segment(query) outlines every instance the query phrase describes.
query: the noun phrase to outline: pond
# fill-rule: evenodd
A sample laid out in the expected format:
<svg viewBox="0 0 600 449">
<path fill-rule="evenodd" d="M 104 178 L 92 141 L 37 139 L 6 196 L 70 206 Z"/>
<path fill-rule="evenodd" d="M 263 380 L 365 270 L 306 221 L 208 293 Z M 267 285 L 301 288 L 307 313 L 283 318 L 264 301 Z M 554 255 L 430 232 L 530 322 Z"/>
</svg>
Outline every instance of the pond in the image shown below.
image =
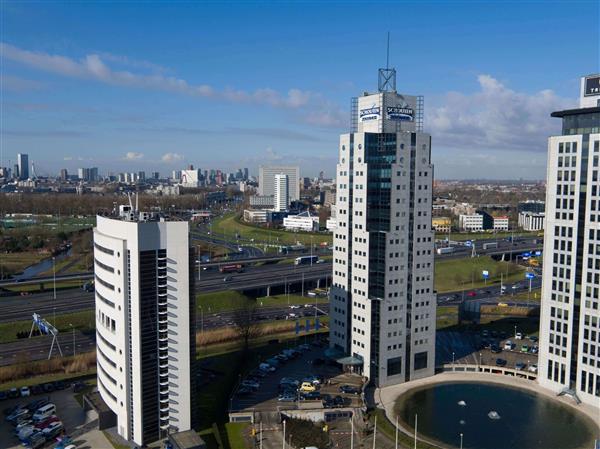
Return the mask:
<svg viewBox="0 0 600 449">
<path fill-rule="evenodd" d="M 417 425 L 418 433 L 428 440 L 437 442 L 444 447 L 459 447 L 461 432 L 463 436 L 463 447 L 477 449 L 569 449 L 594 447 L 594 438 L 599 438 L 598 429 L 588 417 L 548 397 L 525 390 L 488 383 L 461 382 L 440 384 L 425 388 L 410 391 L 401 397 L 396 404 L 395 410 L 405 427 L 414 429 L 415 414 L 418 415 Z"/>
</svg>

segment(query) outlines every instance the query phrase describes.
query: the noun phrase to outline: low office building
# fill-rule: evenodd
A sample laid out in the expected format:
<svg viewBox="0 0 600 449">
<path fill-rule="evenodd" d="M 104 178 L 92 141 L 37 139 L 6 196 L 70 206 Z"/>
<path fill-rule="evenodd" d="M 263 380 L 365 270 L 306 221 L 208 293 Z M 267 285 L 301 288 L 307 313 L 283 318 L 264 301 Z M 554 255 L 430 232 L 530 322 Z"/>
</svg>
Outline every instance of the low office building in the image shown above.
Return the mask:
<svg viewBox="0 0 600 449">
<path fill-rule="evenodd" d="M 440 233 L 449 233 L 451 230 L 451 219 L 447 217 L 433 217 L 432 220 L 432 227 L 435 232 Z"/>
<path fill-rule="evenodd" d="M 479 232 L 484 230 L 483 218 L 484 218 L 482 214 L 470 214 L 468 215 L 459 215 L 459 227 L 461 231 L 472 232 Z"/>
<path fill-rule="evenodd" d="M 245 209 L 244 212 L 244 221 L 255 224 L 267 223 L 267 219 L 268 211 L 265 209 L 261 209 L 255 210 Z"/>
<path fill-rule="evenodd" d="M 94 257 L 97 369 L 98 390 L 103 400 L 116 416 L 117 432 L 125 439 L 138 445 L 147 445 L 174 432 L 190 430 L 194 424 L 195 403 L 195 334 L 194 253 L 189 244 L 189 227 L 186 221 L 169 221 L 133 210 L 130 206 L 121 206 L 119 217 L 98 216 L 94 236 Z"/>
<path fill-rule="evenodd" d="M 314 232 L 319 230 L 319 217 L 311 214 L 307 211 L 301 213 L 297 215 L 292 215 L 288 216 L 283 219 L 283 225 L 285 229 L 290 230 L 294 230 Z"/>
<path fill-rule="evenodd" d="M 508 231 L 509 229 L 509 218 L 506 216 L 500 216 L 496 217 L 493 217 L 493 230 L 496 231 Z"/>
<path fill-rule="evenodd" d="M 519 227 L 526 231 L 539 231 L 544 229 L 545 213 L 521 212 L 518 216 L 518 223 Z"/>
</svg>

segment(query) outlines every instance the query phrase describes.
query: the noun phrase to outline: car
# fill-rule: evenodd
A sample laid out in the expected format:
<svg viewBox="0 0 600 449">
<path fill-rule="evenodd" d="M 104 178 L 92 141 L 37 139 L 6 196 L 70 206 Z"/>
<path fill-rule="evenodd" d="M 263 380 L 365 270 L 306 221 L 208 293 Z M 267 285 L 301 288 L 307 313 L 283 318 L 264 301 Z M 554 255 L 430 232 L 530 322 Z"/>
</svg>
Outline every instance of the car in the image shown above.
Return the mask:
<svg viewBox="0 0 600 449">
<path fill-rule="evenodd" d="M 64 429 L 63 425 L 61 421 L 55 421 L 42 430 L 42 432 L 46 438 L 50 438 L 55 436 L 59 434 Z"/>
<path fill-rule="evenodd" d="M 223 282 L 227 282 L 232 280 L 234 278 L 231 276 L 226 276 L 223 278 Z"/>
<path fill-rule="evenodd" d="M 43 389 L 41 385 L 33 385 L 31 388 L 31 392 L 33 395 L 37 395 L 43 393 Z"/>
<path fill-rule="evenodd" d="M 6 420 L 10 422 L 17 422 L 22 420 L 31 418 L 31 414 L 28 410 L 23 408 L 20 408 L 16 410 L 11 414 L 6 417 Z"/>
<path fill-rule="evenodd" d="M 54 388 L 56 390 L 63 390 L 66 388 L 66 384 L 64 381 L 60 380 L 53 382 Z"/>
<path fill-rule="evenodd" d="M 33 413 L 34 412 L 38 409 L 49 403 L 49 401 L 47 398 L 44 398 L 33 401 L 26 405 L 26 407 L 29 411 Z"/>
<path fill-rule="evenodd" d="M 333 402 L 335 407 L 344 407 L 346 403 L 346 401 L 342 396 L 338 395 L 334 397 Z"/>
<path fill-rule="evenodd" d="M 509 340 L 504 343 L 504 350 L 512 350 L 514 348 L 514 344 Z"/>
<path fill-rule="evenodd" d="M 538 346 L 536 345 L 532 347 L 531 348 L 530 352 L 534 354 L 537 354 L 539 350 Z"/>
<path fill-rule="evenodd" d="M 298 380 L 288 377 L 284 377 L 280 379 L 280 385 L 284 385 L 285 384 L 290 385 L 299 386 L 300 382 Z"/>
<path fill-rule="evenodd" d="M 312 375 L 305 377 L 303 380 L 303 382 L 311 382 L 312 384 L 316 386 L 321 384 L 323 381 L 322 377 L 317 375 Z"/>
<path fill-rule="evenodd" d="M 474 297 L 476 296 L 476 292 L 475 291 L 471 291 L 467 293 L 467 296 L 470 297 Z"/>
<path fill-rule="evenodd" d="M 530 352 L 529 351 L 529 346 L 527 345 L 522 345 L 520 351 L 524 353 Z"/>
<path fill-rule="evenodd" d="M 302 344 L 298 346 L 299 349 L 303 351 L 309 351 L 310 349 L 310 345 L 306 344 Z"/>
<path fill-rule="evenodd" d="M 23 406 L 19 404 L 17 404 L 6 408 L 3 410 L 3 414 L 6 416 L 10 415 L 16 411 L 22 408 L 23 408 Z"/>
<path fill-rule="evenodd" d="M 8 398 L 8 395 L 6 391 L 0 391 L 0 400 L 4 400 Z"/>
<path fill-rule="evenodd" d="M 48 393 L 53 392 L 54 390 L 54 385 L 51 383 L 47 383 L 42 386 L 44 391 Z"/>
<path fill-rule="evenodd" d="M 86 388 L 86 384 L 84 382 L 80 381 L 77 381 L 72 384 L 73 387 L 73 391 L 77 393 L 82 391 Z"/>
<path fill-rule="evenodd" d="M 530 341 L 531 341 L 535 343 L 537 343 L 539 340 L 540 339 L 536 336 L 531 336 L 529 337 Z"/>
<path fill-rule="evenodd" d="M 491 352 L 497 354 L 502 352 L 502 348 L 498 347 L 500 346 L 496 344 L 491 344 L 490 349 Z"/>
<path fill-rule="evenodd" d="M 515 333 L 515 339 L 518 340 L 522 340 L 523 338 L 523 334 L 519 332 Z"/>
<path fill-rule="evenodd" d="M 28 425 L 21 428 L 17 435 L 18 438 L 22 441 L 24 441 L 28 439 L 35 433 L 39 432 L 39 429 L 38 429 L 32 425 Z"/>
<path fill-rule="evenodd" d="M 51 416 L 37 423 L 36 425 L 39 429 L 43 429 L 47 427 L 53 422 L 59 421 L 59 418 L 55 415 L 51 415 Z"/>
<path fill-rule="evenodd" d="M 296 401 L 297 398 L 295 394 L 287 393 L 285 393 L 278 396 L 278 401 L 281 402 L 292 402 Z"/>
<path fill-rule="evenodd" d="M 488 337 L 489 335 L 489 331 L 485 329 L 483 331 L 482 329 L 481 336 L 484 337 Z"/>
<path fill-rule="evenodd" d="M 304 392 L 311 392 L 316 390 L 316 387 L 310 382 L 302 382 L 302 383 L 299 388 L 299 391 Z"/>
<path fill-rule="evenodd" d="M 360 394 L 361 390 L 358 388 L 353 386 L 347 385 L 343 385 L 339 387 L 339 391 L 343 393 L 356 395 Z"/>
<path fill-rule="evenodd" d="M 28 440 L 26 441 L 27 445 L 27 447 L 33 449 L 37 449 L 43 447 L 46 443 L 46 438 L 41 432 L 37 432 L 30 436 Z M 71 446 L 75 448 L 77 447 L 73 445 L 72 445 Z"/>
<path fill-rule="evenodd" d="M 241 386 L 247 388 L 249 388 L 255 390 L 255 391 L 259 389 L 260 385 L 258 382 L 247 379 L 246 379 L 241 382 Z"/>
<path fill-rule="evenodd" d="M 538 368 L 537 364 L 531 364 L 530 366 L 529 364 L 528 371 L 529 371 L 533 373 L 537 373 L 538 369 Z"/>
<path fill-rule="evenodd" d="M 507 361 L 506 360 L 501 358 L 497 358 L 495 363 L 497 364 L 495 365 L 502 367 L 507 365 Z"/>
<path fill-rule="evenodd" d="M 27 419 L 18 423 L 15 427 L 15 433 L 17 434 L 25 427 L 30 426 L 34 426 L 33 422 L 31 419 Z"/>
<path fill-rule="evenodd" d="M 320 392 L 316 391 L 311 392 L 304 393 L 301 395 L 301 399 L 306 400 L 321 400 L 321 396 Z"/>
<path fill-rule="evenodd" d="M 258 378 L 265 378 L 267 374 L 263 371 L 259 369 L 254 369 L 249 373 L 249 377 Z"/>
<path fill-rule="evenodd" d="M 525 363 L 521 362 L 517 362 L 515 365 L 515 369 L 518 370 L 523 370 L 525 369 L 527 365 Z"/>
<path fill-rule="evenodd" d="M 21 387 L 19 392 L 21 397 L 29 397 L 31 394 L 30 388 L 28 386 L 25 386 Z"/>
<path fill-rule="evenodd" d="M 16 388 L 11 388 L 8 392 L 8 397 L 11 398 L 18 398 L 19 396 L 19 390 Z"/>
<path fill-rule="evenodd" d="M 299 309 L 302 307 L 299 305 L 290 305 L 289 308 L 292 309 Z"/>
</svg>

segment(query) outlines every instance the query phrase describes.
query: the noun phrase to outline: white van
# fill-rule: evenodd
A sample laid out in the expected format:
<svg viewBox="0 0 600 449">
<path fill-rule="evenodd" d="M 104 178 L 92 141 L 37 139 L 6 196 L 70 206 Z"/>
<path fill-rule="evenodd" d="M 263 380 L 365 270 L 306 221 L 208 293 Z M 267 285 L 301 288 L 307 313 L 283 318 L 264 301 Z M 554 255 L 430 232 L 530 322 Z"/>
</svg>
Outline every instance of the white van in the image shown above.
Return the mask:
<svg viewBox="0 0 600 449">
<path fill-rule="evenodd" d="M 36 412 L 34 413 L 32 418 L 34 422 L 38 422 L 43 420 L 49 417 L 54 414 L 55 414 L 56 410 L 56 406 L 52 403 L 50 403 L 36 410 Z"/>
</svg>

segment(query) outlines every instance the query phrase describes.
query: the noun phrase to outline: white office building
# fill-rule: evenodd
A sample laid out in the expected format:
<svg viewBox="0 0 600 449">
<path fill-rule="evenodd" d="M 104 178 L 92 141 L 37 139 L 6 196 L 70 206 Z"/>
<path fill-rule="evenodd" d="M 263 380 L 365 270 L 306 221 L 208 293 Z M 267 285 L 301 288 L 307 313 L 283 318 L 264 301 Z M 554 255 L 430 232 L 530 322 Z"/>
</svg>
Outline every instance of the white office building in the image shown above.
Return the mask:
<svg viewBox="0 0 600 449">
<path fill-rule="evenodd" d="M 284 174 L 288 176 L 288 193 L 290 202 L 298 201 L 300 197 L 300 185 L 299 187 L 300 174 L 298 166 L 259 166 L 259 179 L 258 194 L 264 196 L 275 196 L 275 176 L 279 174 Z"/>
<path fill-rule="evenodd" d="M 466 215 L 462 214 L 459 217 L 459 226 L 460 230 L 468 232 L 478 232 L 483 231 L 483 215 L 479 214 L 470 214 Z"/>
<path fill-rule="evenodd" d="M 600 74 L 582 78 L 580 108 L 555 112 L 551 115 L 562 119 L 562 134 L 548 138 L 548 153 L 542 296 L 540 325 L 539 368 L 538 380 L 541 385 L 554 391 L 577 396 L 582 402 L 596 407 L 600 406 L 600 165 Z"/>
<path fill-rule="evenodd" d="M 389 385 L 433 375 L 435 363 L 436 298 L 434 292 L 434 235 L 431 226 L 433 168 L 430 157 L 431 136 L 422 132 L 422 97 L 397 94 L 395 87 L 395 71 L 381 69 L 379 93 L 362 95 L 352 103 L 352 133 L 340 135 L 336 201 L 337 223 L 333 241 L 333 282 L 330 298 L 330 351 L 342 354 L 340 362 L 367 377 L 377 386 Z M 388 75 L 382 82 L 382 70 Z"/>
<path fill-rule="evenodd" d="M 275 175 L 274 184 L 274 211 L 281 212 L 287 210 L 289 205 L 289 178 L 285 173 Z"/>
<path fill-rule="evenodd" d="M 496 231 L 508 231 L 509 229 L 509 217 L 505 216 L 500 216 L 496 217 L 493 217 L 493 229 Z"/>
<path fill-rule="evenodd" d="M 94 236 L 94 261 L 97 343 L 97 372 L 98 390 L 103 400 L 116 416 L 118 434 L 139 446 L 147 444 L 176 431 L 192 429 L 194 409 L 195 376 L 193 370 L 195 355 L 195 331 L 194 258 L 188 239 L 188 223 L 154 218 L 147 213 L 137 213 L 128 206 L 121 206 L 120 217 L 98 216 Z"/>
<path fill-rule="evenodd" d="M 181 170 L 180 180 L 182 187 L 191 188 L 196 188 L 200 186 L 201 170 L 197 169 L 187 169 L 185 170 Z"/>
<path fill-rule="evenodd" d="M 524 212 L 520 212 L 518 216 L 518 223 L 519 227 L 526 231 L 539 231 L 544 229 L 544 225 L 545 213 Z"/>
<path fill-rule="evenodd" d="M 319 217 L 315 215 L 311 215 L 309 211 L 305 211 L 297 215 L 289 215 L 283 219 L 283 224 L 284 228 L 288 230 L 313 232 L 319 230 Z"/>
</svg>

